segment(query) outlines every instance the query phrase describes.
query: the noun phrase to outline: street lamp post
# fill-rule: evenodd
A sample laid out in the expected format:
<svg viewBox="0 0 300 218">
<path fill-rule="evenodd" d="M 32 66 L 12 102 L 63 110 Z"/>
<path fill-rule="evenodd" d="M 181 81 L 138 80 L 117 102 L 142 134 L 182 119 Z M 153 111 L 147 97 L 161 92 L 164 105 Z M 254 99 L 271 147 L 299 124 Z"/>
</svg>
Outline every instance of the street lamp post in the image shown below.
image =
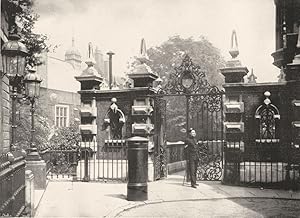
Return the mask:
<svg viewBox="0 0 300 218">
<path fill-rule="evenodd" d="M 20 37 L 16 34 L 10 34 L 8 40 L 2 47 L 2 68 L 3 66 L 2 79 L 6 74 L 9 79 L 9 83 L 11 87 L 12 109 L 11 140 L 10 150 L 12 151 L 16 150 L 15 140 L 16 138 L 16 108 L 17 94 L 21 92 L 22 88 L 22 81 L 25 69 L 25 58 L 28 54 L 28 50 L 27 50 L 25 45 L 19 41 Z"/>
<path fill-rule="evenodd" d="M 27 70 L 29 71 L 24 78 L 25 90 L 25 94 L 31 104 L 31 110 L 30 108 L 31 116 L 31 133 L 30 146 L 29 153 L 26 159 L 29 160 L 41 160 L 41 158 L 37 150 L 37 148 L 34 142 L 35 124 L 34 116 L 36 99 L 39 97 L 40 93 L 40 84 L 42 80 L 38 74 L 37 76 L 36 70 L 32 68 L 33 69 Z"/>
</svg>

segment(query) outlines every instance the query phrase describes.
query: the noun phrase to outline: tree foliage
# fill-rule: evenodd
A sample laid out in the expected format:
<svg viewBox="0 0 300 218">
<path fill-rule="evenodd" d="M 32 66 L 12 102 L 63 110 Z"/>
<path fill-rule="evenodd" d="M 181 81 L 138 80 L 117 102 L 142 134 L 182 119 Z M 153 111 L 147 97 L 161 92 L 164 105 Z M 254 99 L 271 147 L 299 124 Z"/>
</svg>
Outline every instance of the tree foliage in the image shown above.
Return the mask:
<svg viewBox="0 0 300 218">
<path fill-rule="evenodd" d="M 159 46 L 148 49 L 148 54 L 150 61 L 148 64 L 154 72 L 158 73 L 158 74 L 163 80 L 165 84 L 168 80 L 169 75 L 175 71 L 174 68 L 180 65 L 185 55 L 188 54 L 192 59 L 194 64 L 199 66 L 206 72 L 206 76 L 209 83 L 216 86 L 221 87 L 223 82 L 223 78 L 220 74 L 218 70 L 224 66 L 225 62 L 218 49 L 212 45 L 213 44 L 206 39 L 207 38 L 201 37 L 197 40 L 193 39 L 192 37 L 184 39 L 177 35 L 171 37 L 165 42 Z"/>
<path fill-rule="evenodd" d="M 34 26 L 39 17 L 33 9 L 34 0 L 4 0 L 3 4 L 5 5 L 7 12 L 8 21 L 10 32 L 14 32 L 17 30 L 21 37 L 21 41 L 25 44 L 29 52 L 29 56 L 27 58 L 27 65 L 34 66 L 42 64 L 39 54 L 44 51 L 46 52 L 49 51 L 50 46 L 46 44 L 47 36 L 43 34 L 35 33 L 34 30 Z"/>
<path fill-rule="evenodd" d="M 150 60 L 147 64 L 151 67 L 152 71 L 156 72 L 162 78 L 163 82 L 162 87 L 169 81 L 171 74 L 175 72 L 174 68 L 182 64 L 183 57 L 187 54 L 191 57 L 194 64 L 199 65 L 204 72 L 206 72 L 206 77 L 210 85 L 219 87 L 220 89 L 223 82 L 223 78 L 219 72 L 220 68 L 224 67 L 225 62 L 218 49 L 211 44 L 206 38 L 202 37 L 196 40 L 191 37 L 184 39 L 177 35 L 170 38 L 159 46 L 148 49 L 148 55 Z M 182 140 L 186 135 L 186 97 L 173 97 L 165 98 L 167 101 L 167 139 L 170 141 Z"/>
<path fill-rule="evenodd" d="M 37 106 L 35 109 L 35 130 L 33 139 L 36 146 L 38 150 L 42 151 L 46 149 L 52 149 L 57 150 L 61 149 L 66 150 L 74 149 L 74 145 L 78 145 L 80 141 L 81 137 L 78 124 L 73 123 L 68 127 L 62 127 L 58 128 L 51 124 L 51 121 L 47 117 L 50 112 L 48 109 L 37 104 Z M 20 101 L 17 107 L 18 112 L 17 123 L 18 128 L 16 130 L 16 145 L 25 149 L 27 149 L 30 147 L 31 133 L 31 129 L 32 125 L 31 120 L 30 104 L 26 101 Z"/>
<path fill-rule="evenodd" d="M 50 142 L 51 149 L 60 150 L 71 150 L 75 148 L 79 145 L 79 143 L 81 140 L 81 136 L 78 125 L 76 124 L 72 124 L 68 127 L 63 127 L 56 129 L 56 130 L 53 136 L 51 137 Z"/>
<path fill-rule="evenodd" d="M 30 147 L 31 131 L 31 114 L 30 110 L 31 106 L 30 106 L 29 102 L 22 100 L 17 105 L 18 116 L 17 117 L 16 140 L 17 146 L 27 149 Z M 52 129 L 53 129 L 49 123 L 47 116 L 48 111 L 44 111 L 41 107 L 37 106 L 35 113 L 35 123 L 34 142 L 38 149 L 42 150 L 49 147 L 49 139 L 51 135 Z"/>
</svg>

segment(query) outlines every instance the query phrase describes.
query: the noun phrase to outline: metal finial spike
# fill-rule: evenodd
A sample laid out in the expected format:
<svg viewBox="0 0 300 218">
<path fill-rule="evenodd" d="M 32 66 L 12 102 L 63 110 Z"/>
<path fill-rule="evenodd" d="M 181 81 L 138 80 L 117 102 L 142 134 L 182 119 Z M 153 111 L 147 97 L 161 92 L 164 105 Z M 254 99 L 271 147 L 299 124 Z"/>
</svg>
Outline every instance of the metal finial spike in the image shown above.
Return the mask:
<svg viewBox="0 0 300 218">
<path fill-rule="evenodd" d="M 75 40 L 73 35 L 72 38 L 72 47 L 75 47 Z"/>
<path fill-rule="evenodd" d="M 238 45 L 237 39 L 237 35 L 235 30 L 232 31 L 231 40 L 231 48 L 229 52 L 232 57 L 232 58 L 236 58 L 239 54 Z"/>
<path fill-rule="evenodd" d="M 93 52 L 92 44 L 93 43 L 89 42 L 88 47 L 88 58 L 92 58 Z"/>
<path fill-rule="evenodd" d="M 146 44 L 144 38 L 142 38 L 141 42 L 140 55 L 145 57 L 147 55 L 146 52 Z"/>
<path fill-rule="evenodd" d="M 141 64 L 146 63 L 149 59 L 147 55 L 146 44 L 144 38 L 142 38 L 141 43 L 140 49 L 139 53 L 137 57 L 137 60 L 139 60 Z"/>
</svg>

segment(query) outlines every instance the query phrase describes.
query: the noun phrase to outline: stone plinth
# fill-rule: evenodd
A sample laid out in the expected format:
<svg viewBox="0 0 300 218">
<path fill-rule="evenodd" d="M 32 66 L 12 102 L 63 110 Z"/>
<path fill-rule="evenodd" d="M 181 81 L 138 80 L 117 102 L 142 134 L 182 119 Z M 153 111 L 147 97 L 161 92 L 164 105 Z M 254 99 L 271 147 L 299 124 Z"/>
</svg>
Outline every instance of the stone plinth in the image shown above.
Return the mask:
<svg viewBox="0 0 300 218">
<path fill-rule="evenodd" d="M 25 175 L 25 183 L 26 187 L 25 191 L 25 195 L 26 213 L 31 217 L 33 217 L 34 213 L 34 180 L 34 176 L 31 170 L 26 170 Z"/>
<path fill-rule="evenodd" d="M 46 164 L 44 160 L 39 160 L 37 161 L 27 161 L 26 164 L 26 170 L 31 170 L 34 176 L 34 185 L 35 189 L 46 189 Z"/>
<path fill-rule="evenodd" d="M 286 78 L 285 76 L 286 81 L 290 81 L 294 80 L 299 81 L 300 79 L 300 55 L 297 55 L 298 59 L 292 63 L 287 65 L 287 69 L 285 70 Z"/>
<path fill-rule="evenodd" d="M 221 73 L 224 75 L 225 79 L 225 83 L 243 83 L 244 81 L 244 76 L 246 76 L 248 72 L 248 69 L 245 67 L 225 67 L 227 68 L 220 69 Z"/>
</svg>

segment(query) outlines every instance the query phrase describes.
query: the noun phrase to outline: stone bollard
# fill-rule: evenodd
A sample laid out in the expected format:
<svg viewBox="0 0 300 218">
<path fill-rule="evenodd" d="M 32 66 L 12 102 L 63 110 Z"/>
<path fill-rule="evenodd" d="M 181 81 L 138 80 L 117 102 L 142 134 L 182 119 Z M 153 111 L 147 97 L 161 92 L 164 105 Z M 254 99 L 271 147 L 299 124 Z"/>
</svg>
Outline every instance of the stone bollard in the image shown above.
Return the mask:
<svg viewBox="0 0 300 218">
<path fill-rule="evenodd" d="M 148 199 L 148 190 L 147 186 L 148 174 L 148 139 L 142 137 L 137 136 L 127 139 L 128 147 L 128 173 L 127 196 L 127 200 L 132 201 L 143 201 Z"/>
<path fill-rule="evenodd" d="M 25 197 L 26 213 L 31 217 L 35 216 L 34 215 L 34 180 L 34 176 L 31 170 L 26 170 L 25 173 L 25 183 L 26 187 L 25 192 Z"/>
</svg>

